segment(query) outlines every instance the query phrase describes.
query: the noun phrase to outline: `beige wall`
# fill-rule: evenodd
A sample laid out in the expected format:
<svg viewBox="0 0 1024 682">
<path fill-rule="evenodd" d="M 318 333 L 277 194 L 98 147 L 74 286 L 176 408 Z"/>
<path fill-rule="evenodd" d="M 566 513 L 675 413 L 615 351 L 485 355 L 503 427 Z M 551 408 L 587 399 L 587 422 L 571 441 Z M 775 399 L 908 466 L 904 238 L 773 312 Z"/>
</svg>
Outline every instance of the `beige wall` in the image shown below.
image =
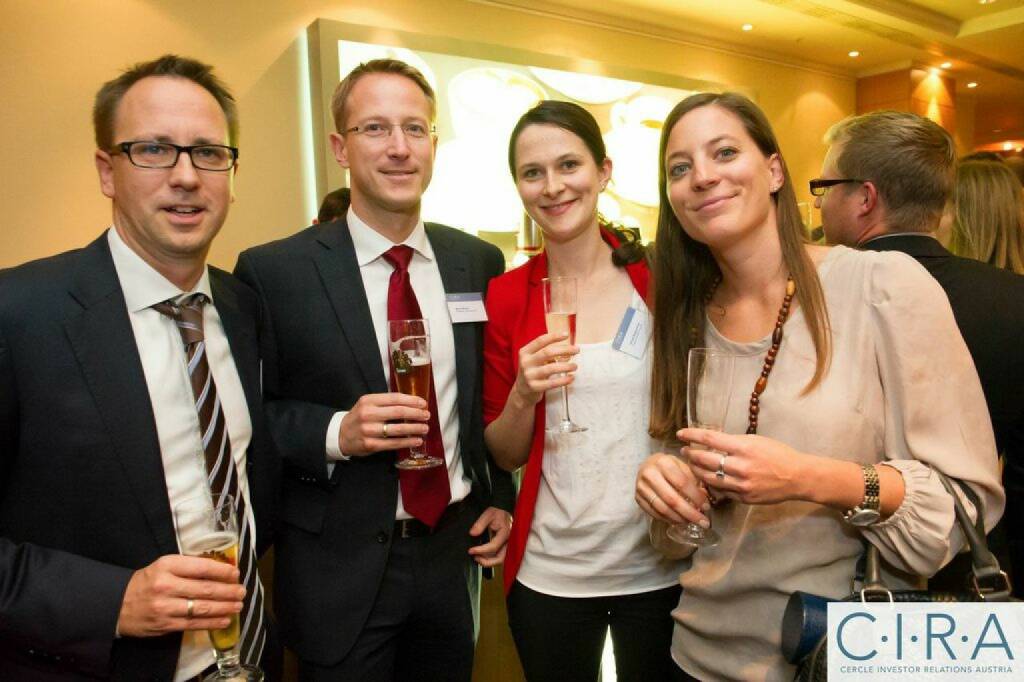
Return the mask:
<svg viewBox="0 0 1024 682">
<path fill-rule="evenodd" d="M 0 23 L 0 150 L 0 188 L 5 214 L 0 224 L 0 268 L 78 246 L 92 239 L 110 219 L 109 203 L 100 194 L 92 160 L 91 101 L 97 87 L 127 64 L 173 50 L 213 63 L 238 96 L 242 125 L 241 164 L 236 188 L 237 200 L 210 257 L 213 263 L 231 268 L 239 249 L 290 233 L 306 225 L 311 217 L 304 205 L 298 82 L 300 56 L 296 38 L 318 17 L 377 27 L 383 40 L 390 29 L 444 36 L 672 74 L 750 88 L 776 127 L 802 199 L 808 178 L 817 176 L 823 151 L 820 140 L 828 125 L 854 110 L 853 80 L 673 42 L 584 25 L 462 0 L 378 0 L 371 4 L 309 0 L 119 0 L 48 0 L 44 2 L 0 1 L 4 21 Z"/>
</svg>

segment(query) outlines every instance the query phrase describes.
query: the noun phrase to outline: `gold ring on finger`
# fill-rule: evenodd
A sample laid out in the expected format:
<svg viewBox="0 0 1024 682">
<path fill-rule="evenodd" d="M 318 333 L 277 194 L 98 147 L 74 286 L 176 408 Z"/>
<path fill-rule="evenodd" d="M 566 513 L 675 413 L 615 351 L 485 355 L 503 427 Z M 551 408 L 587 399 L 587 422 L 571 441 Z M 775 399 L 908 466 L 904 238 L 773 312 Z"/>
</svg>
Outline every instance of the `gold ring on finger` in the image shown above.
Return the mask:
<svg viewBox="0 0 1024 682">
<path fill-rule="evenodd" d="M 193 599 L 187 599 L 186 606 L 186 617 L 191 620 L 194 616 L 194 609 L 195 603 Z"/>
<path fill-rule="evenodd" d="M 387 438 L 389 437 L 388 432 L 389 427 L 389 423 L 385 422 L 382 425 L 382 436 L 383 438 Z"/>
</svg>

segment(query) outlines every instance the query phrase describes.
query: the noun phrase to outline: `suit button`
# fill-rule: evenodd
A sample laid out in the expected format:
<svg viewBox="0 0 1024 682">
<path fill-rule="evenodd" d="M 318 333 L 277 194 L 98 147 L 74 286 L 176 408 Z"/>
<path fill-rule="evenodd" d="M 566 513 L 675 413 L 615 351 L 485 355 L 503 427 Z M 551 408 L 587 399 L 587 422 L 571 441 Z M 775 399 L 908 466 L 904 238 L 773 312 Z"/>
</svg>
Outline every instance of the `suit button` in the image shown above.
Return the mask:
<svg viewBox="0 0 1024 682">
<path fill-rule="evenodd" d="M 377 534 L 376 539 L 378 543 L 383 544 L 387 543 L 388 539 L 388 534 L 382 531 Z"/>
</svg>

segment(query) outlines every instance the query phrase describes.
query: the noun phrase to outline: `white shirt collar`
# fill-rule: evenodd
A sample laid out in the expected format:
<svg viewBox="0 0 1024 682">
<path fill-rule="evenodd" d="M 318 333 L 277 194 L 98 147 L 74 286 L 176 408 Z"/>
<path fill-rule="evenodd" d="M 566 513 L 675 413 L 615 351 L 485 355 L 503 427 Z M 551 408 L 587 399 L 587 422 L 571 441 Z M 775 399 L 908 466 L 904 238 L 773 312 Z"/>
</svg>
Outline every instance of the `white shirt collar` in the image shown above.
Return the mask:
<svg viewBox="0 0 1024 682">
<path fill-rule="evenodd" d="M 908 236 L 921 237 L 926 237 L 936 239 L 937 238 L 933 232 L 915 231 L 907 231 L 903 232 L 898 232 L 886 233 L 875 236 L 862 243 L 866 244 L 872 241 L 879 240 L 891 237 L 904 237 Z"/>
<path fill-rule="evenodd" d="M 186 294 L 203 293 L 213 301 L 209 278 L 208 267 L 204 266 L 202 274 L 192 291 L 185 292 L 167 279 L 144 260 L 123 241 L 115 228 L 110 227 L 107 234 L 111 254 L 129 312 L 135 313 L 146 309 L 157 303 Z"/>
<path fill-rule="evenodd" d="M 358 264 L 361 268 L 379 258 L 395 244 L 378 232 L 357 216 L 351 206 L 347 213 L 347 222 L 352 240 Z M 417 253 L 429 261 L 434 260 L 434 254 L 429 240 L 426 234 L 423 221 L 419 220 L 413 230 L 405 240 L 401 243 L 410 247 Z"/>
</svg>

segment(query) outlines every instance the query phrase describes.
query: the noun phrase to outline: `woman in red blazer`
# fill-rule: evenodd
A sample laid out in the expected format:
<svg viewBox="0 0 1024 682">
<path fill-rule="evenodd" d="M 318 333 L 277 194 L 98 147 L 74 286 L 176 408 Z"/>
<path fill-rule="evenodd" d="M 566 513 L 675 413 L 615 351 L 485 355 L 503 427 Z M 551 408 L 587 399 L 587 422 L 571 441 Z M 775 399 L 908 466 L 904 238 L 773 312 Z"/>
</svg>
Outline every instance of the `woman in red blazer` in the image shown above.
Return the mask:
<svg viewBox="0 0 1024 682">
<path fill-rule="evenodd" d="M 663 558 L 650 547 L 644 516 L 634 502 L 632 482 L 643 460 L 658 448 L 647 435 L 650 399 L 649 315 L 646 304 L 649 273 L 642 246 L 632 234 L 601 224 L 596 201 L 612 176 L 598 123 L 581 106 L 547 100 L 524 114 L 513 131 L 509 148 L 509 166 L 526 209 L 545 235 L 545 252 L 488 284 L 485 342 L 484 407 L 486 441 L 498 465 L 512 472 L 525 465 L 504 571 L 510 626 L 528 681 L 597 681 L 606 633 L 611 629 L 619 678 L 663 682 L 679 672 L 669 655 L 673 624 L 669 612 L 678 604 L 680 564 Z M 576 346 L 566 336 L 546 333 L 541 281 L 547 277 L 576 277 L 578 288 Z M 561 386 L 568 386 L 574 421 L 588 428 L 576 433 L 548 432 L 544 426 L 561 418 Z"/>
</svg>

